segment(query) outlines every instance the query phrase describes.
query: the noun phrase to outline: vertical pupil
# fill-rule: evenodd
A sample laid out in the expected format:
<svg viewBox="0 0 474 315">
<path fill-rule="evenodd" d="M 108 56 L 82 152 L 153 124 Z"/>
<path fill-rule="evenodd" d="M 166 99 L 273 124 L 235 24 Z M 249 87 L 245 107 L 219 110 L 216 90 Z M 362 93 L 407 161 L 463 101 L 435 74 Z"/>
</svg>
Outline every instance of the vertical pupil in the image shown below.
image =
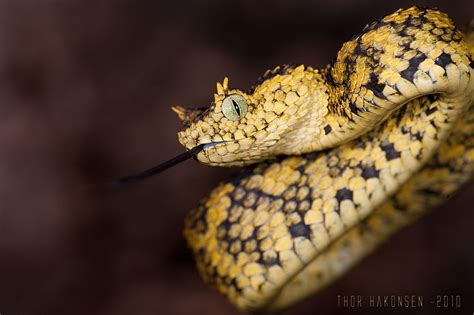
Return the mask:
<svg viewBox="0 0 474 315">
<path fill-rule="evenodd" d="M 231 101 L 232 101 L 233 106 L 239 117 L 240 117 L 241 114 L 240 109 L 240 108 L 235 100 L 232 99 Z"/>
</svg>

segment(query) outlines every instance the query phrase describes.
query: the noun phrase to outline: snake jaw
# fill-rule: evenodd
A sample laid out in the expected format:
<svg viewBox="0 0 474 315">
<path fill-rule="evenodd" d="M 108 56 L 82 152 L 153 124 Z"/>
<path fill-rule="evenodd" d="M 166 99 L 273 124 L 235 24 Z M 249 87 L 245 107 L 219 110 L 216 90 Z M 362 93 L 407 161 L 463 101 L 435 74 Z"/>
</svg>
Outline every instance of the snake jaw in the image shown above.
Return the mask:
<svg viewBox="0 0 474 315">
<path fill-rule="evenodd" d="M 213 166 L 228 167 L 243 166 L 253 163 L 251 162 L 246 162 L 239 158 L 240 152 L 229 153 L 229 148 L 239 146 L 237 141 L 233 140 L 227 141 L 216 141 L 208 143 L 203 144 L 203 150 L 196 154 L 195 159 L 201 163 L 206 165 Z"/>
</svg>

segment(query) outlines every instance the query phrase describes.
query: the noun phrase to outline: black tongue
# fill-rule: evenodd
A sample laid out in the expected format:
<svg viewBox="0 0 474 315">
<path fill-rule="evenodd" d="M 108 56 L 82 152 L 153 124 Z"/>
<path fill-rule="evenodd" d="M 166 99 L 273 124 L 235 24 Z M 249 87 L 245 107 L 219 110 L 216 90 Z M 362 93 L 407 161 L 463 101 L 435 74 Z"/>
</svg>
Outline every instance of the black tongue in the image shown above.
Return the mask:
<svg viewBox="0 0 474 315">
<path fill-rule="evenodd" d="M 159 173 L 180 163 L 186 160 L 195 156 L 204 149 L 205 144 L 200 144 L 192 149 L 181 154 L 177 156 L 154 167 L 139 173 L 122 177 L 112 181 L 108 183 L 109 185 L 116 186 L 127 184 L 131 182 L 138 181 L 145 179 Z"/>
</svg>

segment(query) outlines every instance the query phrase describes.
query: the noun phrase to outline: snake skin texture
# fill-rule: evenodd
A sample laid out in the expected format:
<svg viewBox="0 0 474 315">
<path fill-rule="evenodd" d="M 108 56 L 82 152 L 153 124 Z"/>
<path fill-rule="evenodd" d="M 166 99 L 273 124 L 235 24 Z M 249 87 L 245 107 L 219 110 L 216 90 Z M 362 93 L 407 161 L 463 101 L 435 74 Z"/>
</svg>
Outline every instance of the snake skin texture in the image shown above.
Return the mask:
<svg viewBox="0 0 474 315">
<path fill-rule="evenodd" d="M 227 79 L 219 83 L 210 108 L 194 110 L 174 107 L 185 127 L 178 135 L 179 140 L 188 150 L 205 143 L 209 145 L 195 157 L 204 164 L 220 166 L 240 166 L 258 163 L 234 178 L 219 185 L 186 219 L 184 235 L 193 252 L 201 275 L 240 309 L 252 311 L 281 310 L 309 296 L 330 283 L 371 252 L 391 235 L 445 200 L 470 179 L 474 168 L 474 110 L 469 109 L 474 97 L 473 43 L 472 34 L 466 41 L 445 13 L 435 10 L 414 7 L 398 11 L 366 26 L 362 32 L 343 45 L 334 61 L 321 71 L 307 66 L 285 65 L 268 72 L 247 92 L 229 88 Z M 231 94 L 241 95 L 248 104 L 248 112 L 239 121 L 229 121 L 222 113 L 222 101 Z"/>
</svg>

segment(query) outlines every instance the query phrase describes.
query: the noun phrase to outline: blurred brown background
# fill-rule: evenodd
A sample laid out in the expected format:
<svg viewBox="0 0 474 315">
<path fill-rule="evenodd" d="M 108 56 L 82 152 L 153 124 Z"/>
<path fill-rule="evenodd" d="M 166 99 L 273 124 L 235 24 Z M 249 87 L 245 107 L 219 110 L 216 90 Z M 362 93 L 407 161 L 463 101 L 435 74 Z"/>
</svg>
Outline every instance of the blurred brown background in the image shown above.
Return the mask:
<svg viewBox="0 0 474 315">
<path fill-rule="evenodd" d="M 370 22 L 398 8 L 415 4 L 437 6 L 445 10 L 461 26 L 474 16 L 474 2 L 465 0 L 395 2 L 371 0 L 293 1 L 198 1 L 194 2 L 117 0 L 88 1 L 82 0 L 0 0 L 0 311 L 1 315 L 48 314 L 239 314 L 225 299 L 204 285 L 198 275 L 181 233 L 184 215 L 220 181 L 236 171 L 205 167 L 191 160 L 145 182 L 106 192 L 85 188 L 92 184 L 150 167 L 181 152 L 176 136 L 180 124 L 168 107 L 175 104 L 193 107 L 208 106 L 217 82 L 228 74 L 231 86 L 246 89 L 268 68 L 284 63 L 295 62 L 321 67 L 331 60 L 342 43 Z M 447 205 L 396 236 L 385 246 L 329 288 L 284 314 L 332 314 L 397 313 L 401 310 L 341 309 L 336 304 L 337 294 L 363 295 L 408 294 L 424 295 L 426 303 L 438 294 L 461 294 L 463 309 L 437 310 L 429 304 L 415 313 L 472 314 L 474 307 L 473 201 L 474 186 L 470 185 Z"/>
</svg>

